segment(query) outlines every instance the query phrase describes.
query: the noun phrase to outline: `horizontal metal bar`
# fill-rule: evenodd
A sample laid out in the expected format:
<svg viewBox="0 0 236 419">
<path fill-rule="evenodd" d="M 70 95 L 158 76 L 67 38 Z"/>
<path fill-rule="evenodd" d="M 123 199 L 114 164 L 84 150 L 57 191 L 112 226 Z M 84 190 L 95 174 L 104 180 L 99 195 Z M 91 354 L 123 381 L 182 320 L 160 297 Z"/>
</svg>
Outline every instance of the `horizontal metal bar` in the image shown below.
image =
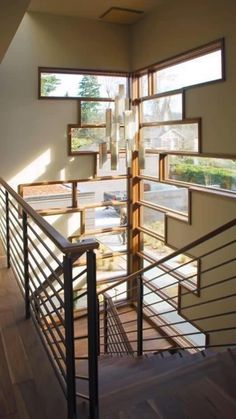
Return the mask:
<svg viewBox="0 0 236 419">
<path fill-rule="evenodd" d="M 47 260 L 41 252 L 40 252 L 38 247 L 34 242 L 31 237 L 28 237 L 28 239 L 32 246 L 34 250 L 36 250 L 38 254 L 46 266 L 50 271 L 51 272 L 50 276 L 52 276 L 58 281 L 62 288 L 63 288 L 63 283 L 60 278 L 55 272 L 55 271 L 51 266 Z M 61 266 L 57 267 L 63 270 L 63 268 Z M 48 278 L 46 275 L 45 278 Z"/>
<path fill-rule="evenodd" d="M 57 313 L 57 315 L 62 324 L 63 327 L 65 327 L 65 323 L 64 320 L 61 315 L 60 312 L 57 312 L 57 309 L 54 303 L 47 292 L 46 288 L 45 290 L 44 288 L 44 292 L 50 302 L 50 304 L 54 309 Z M 37 273 L 36 275 L 34 268 L 31 263 L 29 259 L 29 265 L 35 276 L 36 277 L 37 277 Z M 31 279 L 33 279 L 32 275 L 30 275 Z M 38 295 L 40 295 L 39 293 Z M 35 287 L 35 284 L 34 285 Z"/>
<path fill-rule="evenodd" d="M 76 336 L 75 335 L 74 340 L 81 340 L 89 338 L 88 337 L 88 335 L 84 335 L 80 336 Z"/>
<path fill-rule="evenodd" d="M 165 263 L 174 258 L 184 253 L 188 253 L 189 250 L 198 246 L 206 241 L 211 239 L 228 230 L 232 228 L 236 225 L 236 219 L 234 219 L 229 222 L 210 232 L 194 241 L 175 251 L 169 255 L 165 256 L 158 261 L 153 263 L 146 267 L 141 269 L 134 273 L 129 275 L 126 277 L 121 279 L 117 278 L 117 286 L 122 284 L 125 282 L 129 282 L 134 279 L 138 276 L 143 274 L 149 270 L 160 265 Z M 108 287 L 104 290 L 98 291 L 98 295 L 102 294 L 113 288 L 113 284 L 112 286 Z"/>
<path fill-rule="evenodd" d="M 231 346 L 236 346 L 236 342 L 230 342 L 226 344 L 205 345 L 189 346 L 175 346 L 174 348 L 175 350 L 180 349 L 180 350 L 197 349 L 201 349 L 205 350 L 209 348 L 218 348 L 223 347 L 227 349 L 228 348 Z M 166 351 L 166 349 L 158 349 L 158 351 L 157 350 L 156 348 L 151 348 L 147 350 L 144 349 L 143 352 L 162 352 Z"/>
<path fill-rule="evenodd" d="M 81 393 L 76 393 L 76 396 L 80 398 L 82 398 L 86 400 L 90 400 L 89 396 L 86 395 Z"/>
<path fill-rule="evenodd" d="M 209 289 L 207 288 L 215 287 L 222 284 L 230 281 L 236 279 L 236 276 L 233 276 L 217 282 L 204 286 L 200 287 L 200 290 Z M 177 297 L 178 299 L 178 293 L 174 296 L 166 298 L 162 298 L 161 296 L 158 297 L 163 299 L 161 300 L 147 305 L 147 304 L 145 305 L 146 307 L 151 306 L 156 304 L 160 304 L 164 302 L 168 302 L 176 299 Z M 146 294 L 144 294 L 144 298 L 148 295 L 153 294 L 153 293 L 158 295 L 158 291 L 160 291 L 157 287 L 156 292 L 153 290 L 150 292 Z M 186 291 L 184 294 L 184 296 L 191 294 L 193 294 L 193 291 L 189 290 L 191 291 Z M 145 283 L 144 285 L 148 287 L 149 286 Z M 223 266 L 227 263 L 224 263 L 224 264 L 220 266 Z M 232 259 L 230 262 L 226 262 L 228 263 L 232 262 Z M 169 285 L 170 288 L 173 285 Z M 235 260 L 234 258 L 233 261 Z"/>
<path fill-rule="evenodd" d="M 199 259 L 203 259 L 202 255 L 190 261 L 179 266 L 169 270 L 163 271 L 163 273 L 158 275 L 153 278 L 149 280 L 145 280 L 145 281 L 147 284 L 166 275 L 170 274 L 185 266 L 190 263 Z M 182 279 L 180 278 L 179 280 L 172 284 L 171 285 L 177 284 L 182 281 L 187 281 L 195 277 L 198 273 L 197 272 L 187 277 L 185 277 Z M 235 243 L 236 241 L 234 240 L 218 248 L 217 249 L 216 251 L 222 250 L 222 249 Z M 220 264 L 205 270 L 201 270 L 201 275 L 204 273 L 208 272 L 216 267 L 220 267 L 222 265 Z M 215 252 L 215 248 L 213 252 L 208 252 L 204 257 L 208 256 L 213 253 Z M 171 286 L 169 285 L 166 286 L 159 289 L 163 289 L 169 286 Z M 162 267 L 158 267 L 161 269 L 162 269 Z"/>
<path fill-rule="evenodd" d="M 87 291 L 83 292 L 83 293 L 79 295 L 74 298 L 73 297 L 73 301 L 76 301 L 87 295 Z"/>
<path fill-rule="evenodd" d="M 65 395 L 67 395 L 66 384 L 66 380 L 65 376 L 63 381 L 61 374 L 58 372 L 58 368 L 55 364 L 54 358 L 55 359 L 57 358 L 52 357 L 51 353 L 48 348 L 48 347 L 45 342 L 45 340 L 42 333 L 37 321 L 34 315 L 33 314 L 32 319 L 33 321 L 39 336 L 42 343 L 46 351 L 50 362 L 55 372 L 61 387 Z M 57 364 L 58 366 L 58 363 Z"/>
<path fill-rule="evenodd" d="M 34 301 L 34 305 L 35 303 L 37 306 L 37 310 L 41 312 L 43 320 L 44 318 L 45 320 L 48 316 L 55 327 L 51 327 L 51 324 L 49 325 L 46 319 L 48 329 L 53 330 L 51 329 L 55 329 L 56 331 L 56 332 L 61 339 L 62 343 L 66 344 L 65 343 L 64 336 L 61 331 L 60 328 L 60 326 L 58 326 L 50 311 L 47 306 L 48 305 L 41 305 L 41 306 L 37 305 L 37 299 L 38 298 L 31 298 L 31 302 Z M 41 308 L 42 306 L 48 314 L 44 314 Z M 34 312 L 36 312 L 33 305 L 31 304 L 31 306 Z M 38 296 L 39 299 L 42 299 L 41 296 Z"/>
<path fill-rule="evenodd" d="M 41 313 L 42 317 L 42 318 L 39 317 L 37 312 L 35 310 L 34 312 L 39 323 L 40 325 L 41 323 L 41 329 L 45 337 L 47 337 L 48 346 L 49 345 L 51 350 L 53 350 L 53 346 L 51 345 L 55 345 L 58 351 L 59 352 L 64 363 L 66 362 L 66 358 L 64 353 L 63 353 L 62 349 L 57 343 L 56 337 L 53 333 L 51 328 L 50 328 L 46 318 L 43 314 L 41 309 L 39 307 L 39 312 Z M 46 330 L 42 325 L 41 319 L 44 323 L 46 326 Z M 48 331 L 51 337 L 52 341 L 50 339 L 48 334 L 46 332 Z M 64 345 L 65 347 L 65 344 L 66 343 L 62 342 Z"/>
<path fill-rule="evenodd" d="M 45 242 L 35 230 L 32 225 L 28 222 L 27 225 L 32 232 L 38 240 L 44 247 L 53 259 L 57 262 L 59 266 L 63 267 L 63 265 L 60 261 L 55 255 L 49 247 Z M 45 234 L 44 231 L 43 234 Z"/>
<path fill-rule="evenodd" d="M 13 201 L 11 198 L 12 198 L 11 194 L 9 197 L 9 203 L 13 208 L 18 215 L 19 213 L 19 211 L 20 207 L 19 207 L 14 203 L 16 200 Z"/>
<path fill-rule="evenodd" d="M 64 305 L 64 303 L 59 294 L 58 296 L 54 286 L 53 285 L 48 279 L 40 264 L 33 254 L 31 250 L 29 249 L 28 248 L 28 252 L 31 257 L 34 261 L 37 267 L 43 276 L 48 285 L 44 284 L 41 283 L 39 287 L 42 287 L 44 291 L 45 292 L 46 292 L 46 288 L 50 287 L 53 291 L 55 296 L 62 306 Z M 53 299 L 50 299 L 52 305 L 54 304 L 52 300 Z M 48 293 L 47 294 L 48 298 L 50 298 L 50 297 Z M 36 291 L 37 293 L 37 288 Z"/>
<path fill-rule="evenodd" d="M 89 379 L 89 377 L 87 376 L 76 375 L 75 378 L 77 379 L 84 380 L 88 381 Z"/>
<path fill-rule="evenodd" d="M 17 250 L 19 257 L 24 264 L 23 257 L 23 252 L 22 243 L 20 243 L 16 235 L 14 235 L 14 231 L 13 233 L 10 227 L 9 229 L 10 233 L 10 238 L 11 244 L 14 244 L 17 249 Z M 12 250 L 12 245 L 11 247 L 11 252 Z"/>
<path fill-rule="evenodd" d="M 21 272 L 19 272 L 20 268 L 19 267 L 20 265 L 16 263 L 15 259 L 13 258 L 11 258 L 11 267 L 13 270 L 17 281 L 24 298 L 24 274 Z M 23 278 L 21 276 L 22 274 Z"/>
<path fill-rule="evenodd" d="M 73 278 L 73 283 L 75 281 L 80 277 L 87 272 L 87 268 L 86 267 L 83 271 L 78 274 Z"/>
<path fill-rule="evenodd" d="M 1 177 L 0 182 L 2 185 L 27 214 L 31 217 L 34 221 L 53 243 L 64 253 L 79 253 L 84 250 L 87 250 L 87 248 L 93 249 L 98 248 L 98 243 L 90 239 L 89 245 L 86 241 L 81 244 L 75 243 L 77 244 L 72 244 L 66 239 L 45 220 L 39 215 L 36 212 L 30 205 L 26 203 L 24 199 L 17 194 Z"/>
</svg>

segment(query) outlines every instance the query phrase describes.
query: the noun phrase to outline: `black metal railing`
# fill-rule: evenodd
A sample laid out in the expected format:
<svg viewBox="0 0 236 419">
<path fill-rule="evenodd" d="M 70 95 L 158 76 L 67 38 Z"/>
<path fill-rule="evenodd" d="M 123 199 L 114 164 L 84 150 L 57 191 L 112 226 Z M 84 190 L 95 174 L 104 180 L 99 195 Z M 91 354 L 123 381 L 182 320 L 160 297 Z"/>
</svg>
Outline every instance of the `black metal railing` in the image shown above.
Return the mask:
<svg viewBox="0 0 236 419">
<path fill-rule="evenodd" d="M 99 292 L 102 296 L 105 292 L 109 294 L 115 306 L 126 298 L 127 292 L 123 286 L 125 282 L 129 284 L 129 294 L 130 298 L 119 314 L 119 320 L 122 324 L 130 343 L 138 355 L 155 352 L 161 352 L 167 348 L 184 349 L 192 352 L 209 348 L 216 350 L 236 345 L 236 256 L 236 221 L 235 219 L 202 237 L 194 242 L 154 263 L 142 252 L 138 254 L 146 262 L 146 267 L 128 277 L 120 279 L 116 283 Z M 178 262 L 178 257 L 186 252 L 192 255 L 191 260 L 186 262 Z M 110 330 L 110 335 L 114 339 L 117 334 L 115 330 Z"/>
<path fill-rule="evenodd" d="M 2 178 L 0 184 L 0 236 L 7 255 L 7 266 L 12 268 L 25 301 L 25 312 L 26 318 L 31 317 L 34 322 L 65 395 L 67 399 L 68 413 L 68 419 L 75 419 L 77 407 L 76 398 L 77 391 L 76 384 L 74 313 L 74 299 L 73 286 L 82 280 L 86 285 L 86 289 L 88 321 L 88 364 L 89 368 L 87 379 L 89 387 L 88 398 L 91 418 L 98 418 L 98 377 L 97 368 L 98 344 L 97 333 L 98 327 L 94 327 L 97 307 L 96 292 L 96 262 L 94 250 L 99 246 L 95 240 L 85 240 L 76 244 L 72 244 L 63 237 L 27 204 Z M 83 254 L 87 254 L 87 265 L 78 272 L 74 269 L 73 264 Z M 78 301 L 83 298 L 82 294 L 77 297 Z"/>
<path fill-rule="evenodd" d="M 119 316 L 118 307 L 114 303 L 111 297 L 106 292 L 103 295 L 103 311 L 102 309 L 103 317 L 99 320 L 103 322 L 103 329 L 104 333 L 100 339 L 100 352 L 106 354 L 121 356 L 125 355 L 132 356 L 134 352 L 131 344 L 130 343 Z"/>
</svg>

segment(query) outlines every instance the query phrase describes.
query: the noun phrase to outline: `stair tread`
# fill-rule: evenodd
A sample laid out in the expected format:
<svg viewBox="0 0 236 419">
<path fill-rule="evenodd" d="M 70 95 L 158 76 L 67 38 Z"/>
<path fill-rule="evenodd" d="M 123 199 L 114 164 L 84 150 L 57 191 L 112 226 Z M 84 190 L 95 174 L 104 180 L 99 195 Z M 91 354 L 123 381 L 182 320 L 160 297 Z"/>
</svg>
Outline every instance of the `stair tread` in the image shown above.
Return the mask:
<svg viewBox="0 0 236 419">
<path fill-rule="evenodd" d="M 235 375 L 236 365 L 233 358 L 230 353 L 223 354 L 214 354 L 208 358 L 202 358 L 202 362 L 196 362 L 194 371 L 189 368 L 185 368 L 185 374 L 170 374 L 166 380 L 159 380 L 144 383 L 139 387 L 138 385 L 131 388 L 122 388 L 114 394 L 110 394 L 108 404 L 105 399 L 101 398 L 101 418 L 112 417 L 116 419 L 124 418 L 129 419 L 137 418 L 142 419 L 174 419 L 184 419 L 188 418 L 195 419 L 207 419 L 211 418 L 221 419 L 225 416 L 228 419 L 232 419 L 236 417 L 236 396 L 234 389 L 231 394 L 225 380 L 216 380 L 217 376 L 222 377 L 224 371 L 232 387 L 235 389 Z"/>
</svg>

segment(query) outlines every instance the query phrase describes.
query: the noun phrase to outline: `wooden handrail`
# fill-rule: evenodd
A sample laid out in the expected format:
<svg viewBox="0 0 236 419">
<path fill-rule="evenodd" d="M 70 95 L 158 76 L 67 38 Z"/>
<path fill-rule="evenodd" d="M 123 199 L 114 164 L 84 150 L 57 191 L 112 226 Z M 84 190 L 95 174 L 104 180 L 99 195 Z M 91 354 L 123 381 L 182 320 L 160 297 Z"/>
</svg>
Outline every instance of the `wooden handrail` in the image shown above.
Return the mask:
<svg viewBox="0 0 236 419">
<path fill-rule="evenodd" d="M 236 218 L 223 225 L 211 231 L 203 236 L 179 249 L 157 261 L 158 262 L 154 262 L 148 266 L 139 270 L 134 273 L 122 278 L 121 281 L 118 277 L 115 286 L 117 286 L 125 282 L 129 282 L 153 268 L 158 266 L 179 255 L 183 253 L 187 253 L 191 249 L 216 236 L 232 227 L 236 225 Z M 105 289 L 98 292 L 98 295 L 102 294 L 113 288 L 114 288 L 114 284 Z"/>
<path fill-rule="evenodd" d="M 83 240 L 78 243 L 73 244 L 65 238 L 53 227 L 36 212 L 30 205 L 26 203 L 24 199 L 17 193 L 0 177 L 0 183 L 9 193 L 16 201 L 21 207 L 34 221 L 40 228 L 49 238 L 62 252 L 66 254 L 71 253 L 80 253 L 84 251 L 89 250 L 95 249 L 99 247 L 99 243 L 92 239 Z"/>
</svg>

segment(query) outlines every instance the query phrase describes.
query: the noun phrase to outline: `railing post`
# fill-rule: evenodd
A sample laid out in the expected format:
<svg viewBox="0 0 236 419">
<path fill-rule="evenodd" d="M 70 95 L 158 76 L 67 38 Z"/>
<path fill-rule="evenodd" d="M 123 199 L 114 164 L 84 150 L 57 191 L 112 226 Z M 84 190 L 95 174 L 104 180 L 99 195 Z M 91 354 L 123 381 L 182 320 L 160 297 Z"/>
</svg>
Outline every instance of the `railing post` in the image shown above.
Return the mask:
<svg viewBox="0 0 236 419">
<path fill-rule="evenodd" d="M 100 356 L 100 305 L 98 295 L 96 298 L 97 304 L 97 322 L 98 330 L 97 328 L 98 332 L 97 336 L 98 344 L 97 342 L 98 352 L 98 356 Z"/>
<path fill-rule="evenodd" d="M 137 279 L 137 289 L 138 287 L 137 296 L 137 354 L 138 356 L 142 356 L 143 352 L 143 282 L 141 274 Z"/>
<path fill-rule="evenodd" d="M 6 205 L 6 244 L 7 250 L 6 248 L 7 254 L 7 268 L 10 268 L 10 234 L 9 217 L 9 195 L 8 191 L 5 191 Z"/>
<path fill-rule="evenodd" d="M 65 334 L 66 356 L 66 366 L 67 388 L 67 401 L 68 419 L 76 419 L 76 392 L 75 379 L 74 338 L 74 326 L 73 303 L 73 292 L 72 269 L 72 259 L 70 255 L 66 255 L 63 259 L 64 277 L 64 286 L 65 320 Z"/>
<path fill-rule="evenodd" d="M 105 354 L 108 353 L 108 317 L 107 319 L 108 314 L 107 312 L 108 308 L 107 299 L 105 295 L 104 296 L 104 320 L 103 318 L 104 324 L 104 352 Z"/>
<path fill-rule="evenodd" d="M 23 234 L 23 248 L 24 268 L 24 277 L 25 297 L 25 315 L 26 319 L 30 318 L 30 300 L 29 279 L 29 274 L 28 253 L 28 242 L 27 215 L 25 211 L 24 210 L 22 214 L 22 218 L 23 226 L 22 224 Z"/>
<path fill-rule="evenodd" d="M 93 250 L 87 252 L 87 278 L 88 300 L 88 344 L 89 366 L 89 387 L 90 409 L 90 419 L 98 419 L 99 417 L 98 385 L 98 322 L 97 304 L 96 285 L 96 256 Z"/>
</svg>

